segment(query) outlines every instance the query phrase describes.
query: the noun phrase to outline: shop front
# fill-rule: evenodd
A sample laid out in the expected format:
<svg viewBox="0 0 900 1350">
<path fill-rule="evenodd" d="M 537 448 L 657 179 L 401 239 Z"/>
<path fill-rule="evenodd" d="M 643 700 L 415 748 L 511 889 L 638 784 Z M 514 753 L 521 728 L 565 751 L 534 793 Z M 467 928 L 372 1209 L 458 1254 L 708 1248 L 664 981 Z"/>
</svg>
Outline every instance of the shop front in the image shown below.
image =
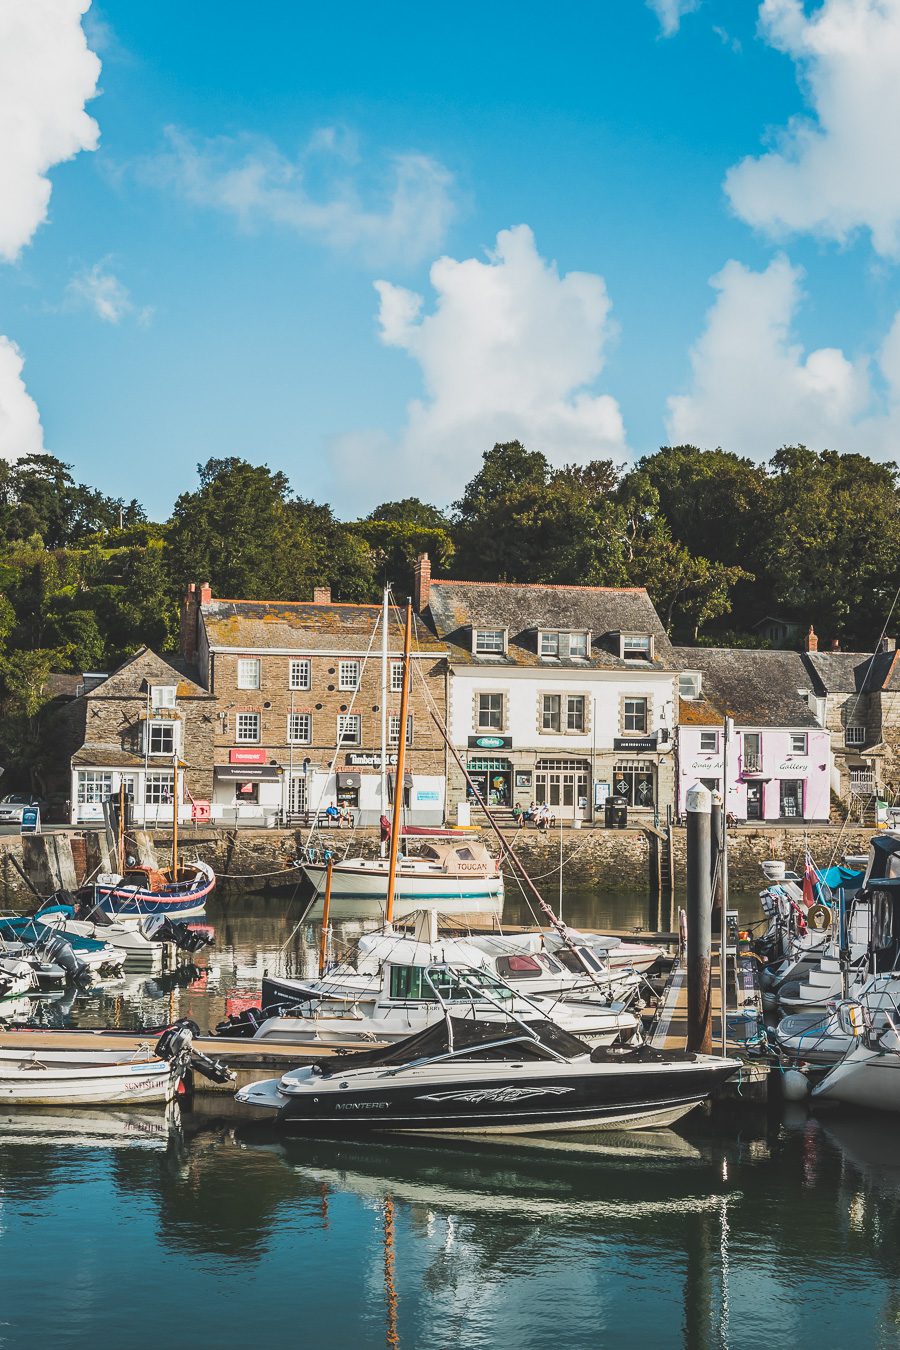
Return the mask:
<svg viewBox="0 0 900 1350">
<path fill-rule="evenodd" d="M 470 756 L 467 763 L 467 770 L 471 785 L 467 784 L 466 794 L 469 801 L 476 801 L 474 787 L 479 797 L 490 807 L 511 807 L 513 799 L 513 773 L 511 760 L 500 757 L 474 757 Z"/>
<path fill-rule="evenodd" d="M 227 824 L 258 826 L 273 824 L 282 810 L 282 783 L 283 771 L 280 766 L 267 764 L 232 764 L 214 767 L 214 791 L 211 806 L 211 819 Z"/>
<path fill-rule="evenodd" d="M 590 772 L 590 761 L 577 759 L 540 759 L 536 762 L 534 774 L 534 800 L 539 805 L 547 805 L 560 820 L 585 820 L 589 818 L 590 810 L 589 792 Z"/>
</svg>

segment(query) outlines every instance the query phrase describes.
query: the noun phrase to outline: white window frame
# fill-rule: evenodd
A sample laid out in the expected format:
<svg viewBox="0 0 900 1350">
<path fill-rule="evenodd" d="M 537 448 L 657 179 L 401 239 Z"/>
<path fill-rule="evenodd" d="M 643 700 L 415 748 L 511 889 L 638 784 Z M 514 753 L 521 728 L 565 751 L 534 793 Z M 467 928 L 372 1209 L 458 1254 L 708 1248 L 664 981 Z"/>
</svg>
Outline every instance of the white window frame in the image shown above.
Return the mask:
<svg viewBox="0 0 900 1350">
<path fill-rule="evenodd" d="M 236 685 L 237 689 L 258 690 L 261 686 L 261 666 L 260 659 L 255 657 L 242 657 L 237 659 L 236 678 Z"/>
<path fill-rule="evenodd" d="M 145 752 L 150 758 L 163 757 L 170 758 L 178 752 L 178 744 L 177 723 L 170 719 L 148 719 L 145 723 Z M 170 749 L 153 749 L 153 736 L 156 731 L 166 731 L 171 733 L 172 744 Z"/>
<path fill-rule="evenodd" d="M 790 754 L 808 755 L 808 735 L 806 732 L 800 733 L 792 733 L 790 735 Z"/>
<path fill-rule="evenodd" d="M 568 651 L 569 659 L 584 660 L 588 658 L 590 651 L 590 632 L 583 630 L 572 631 L 568 635 Z M 573 651 L 573 643 L 575 639 L 583 639 L 584 651 Z"/>
<path fill-rule="evenodd" d="M 338 671 L 338 690 L 352 692 L 358 690 L 360 683 L 360 661 L 355 659 L 340 661 Z"/>
<path fill-rule="evenodd" d="M 491 731 L 502 731 L 504 727 L 506 706 L 505 701 L 506 696 L 502 691 L 488 690 L 479 692 L 476 696 L 476 722 L 478 730 Z M 483 715 L 482 702 L 485 698 L 494 699 L 498 697 L 500 701 L 499 716 L 499 724 L 496 725 L 492 722 L 487 723 L 482 720 Z M 492 710 L 490 716 L 496 715 Z"/>
<path fill-rule="evenodd" d="M 390 662 L 390 679 L 389 686 L 390 692 L 397 693 L 402 693 L 403 685 L 403 662 L 394 660 Z"/>
<path fill-rule="evenodd" d="M 545 630 L 540 632 L 539 637 L 539 649 L 541 658 L 558 658 L 560 654 L 560 641 L 561 635 L 559 631 L 553 630 Z"/>
<path fill-rule="evenodd" d="M 259 744 L 261 735 L 261 714 L 257 712 L 245 712 L 235 712 L 235 742 L 241 744 Z"/>
<path fill-rule="evenodd" d="M 295 711 L 289 713 L 287 719 L 287 744 L 299 744 L 303 745 L 310 744 L 312 740 L 312 714 L 308 712 L 299 712 Z"/>
<path fill-rule="evenodd" d="M 103 770 L 77 770 L 76 799 L 78 805 L 94 805 L 104 803 L 112 793 L 113 773 Z"/>
<path fill-rule="evenodd" d="M 339 714 L 337 718 L 337 745 L 359 746 L 362 742 L 362 720 L 360 714 L 349 713 L 347 714 Z"/>
<path fill-rule="evenodd" d="M 586 729 L 586 718 L 587 700 L 585 696 L 581 694 L 566 695 L 566 731 L 575 734 L 583 734 Z M 577 715 L 580 721 L 580 725 L 572 725 L 573 719 Z M 577 712 L 574 705 L 581 705 Z"/>
<path fill-rule="evenodd" d="M 699 733 L 699 751 L 702 753 L 718 753 L 719 747 L 719 734 L 718 730 L 701 730 Z"/>
<path fill-rule="evenodd" d="M 678 677 L 678 689 L 679 697 L 688 701 L 694 700 L 700 697 L 702 689 L 702 676 L 700 672 L 681 672 Z"/>
<path fill-rule="evenodd" d="M 388 741 L 389 745 L 397 745 L 399 742 L 399 731 L 400 719 L 399 715 L 390 714 L 388 721 Z M 412 745 L 413 737 L 413 719 L 412 714 L 407 714 L 407 732 L 406 743 L 407 747 Z"/>
<path fill-rule="evenodd" d="M 558 693 L 543 693 L 541 697 L 541 731 L 559 734 L 562 728 L 562 695 Z"/>
<path fill-rule="evenodd" d="M 643 660 L 650 661 L 653 657 L 653 638 L 651 634 L 628 634 L 622 633 L 620 655 L 623 660 L 632 661 Z"/>
<path fill-rule="evenodd" d="M 625 735 L 647 735 L 649 720 L 649 701 L 647 696 L 641 697 L 627 697 L 623 699 L 622 715 L 623 721 L 623 731 Z M 638 705 L 642 705 L 642 719 L 643 725 L 639 727 L 629 727 L 627 719 L 636 717 L 636 711 L 629 712 L 629 705 Z"/>
<path fill-rule="evenodd" d="M 477 655 L 505 655 L 507 650 L 507 629 L 473 629 L 473 653 Z M 488 646 L 488 639 L 499 639 L 499 645 L 492 640 Z"/>
<path fill-rule="evenodd" d="M 172 709 L 176 708 L 177 686 L 171 685 L 155 684 L 150 687 L 152 709 Z"/>
<path fill-rule="evenodd" d="M 311 686 L 311 663 L 309 659 L 303 658 L 291 658 L 289 665 L 289 674 L 288 689 L 293 690 L 309 690 Z"/>
<path fill-rule="evenodd" d="M 845 744 L 848 746 L 860 746 L 865 745 L 867 729 L 865 725 L 855 724 L 850 724 L 846 726 L 845 735 Z"/>
<path fill-rule="evenodd" d="M 144 776 L 144 806 L 171 806 L 173 802 L 174 782 L 173 773 L 164 771 L 150 771 Z"/>
</svg>

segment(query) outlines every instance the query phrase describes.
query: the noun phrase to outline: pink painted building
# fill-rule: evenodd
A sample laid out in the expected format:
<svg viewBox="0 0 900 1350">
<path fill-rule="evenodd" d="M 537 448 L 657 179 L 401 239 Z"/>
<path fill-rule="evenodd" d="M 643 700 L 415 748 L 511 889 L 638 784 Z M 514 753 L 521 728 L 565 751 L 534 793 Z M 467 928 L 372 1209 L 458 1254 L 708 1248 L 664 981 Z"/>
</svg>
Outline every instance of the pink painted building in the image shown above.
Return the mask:
<svg viewBox="0 0 900 1350">
<path fill-rule="evenodd" d="M 677 759 L 677 801 L 679 814 L 684 814 L 686 793 L 697 781 L 725 795 L 727 811 L 739 820 L 781 822 L 828 821 L 832 765 L 831 734 L 819 721 L 824 718 L 823 702 L 811 691 L 809 676 L 800 653 L 738 649 L 674 648 L 680 666 Z M 727 754 L 727 784 L 723 725 L 727 717 L 734 721 Z"/>
</svg>

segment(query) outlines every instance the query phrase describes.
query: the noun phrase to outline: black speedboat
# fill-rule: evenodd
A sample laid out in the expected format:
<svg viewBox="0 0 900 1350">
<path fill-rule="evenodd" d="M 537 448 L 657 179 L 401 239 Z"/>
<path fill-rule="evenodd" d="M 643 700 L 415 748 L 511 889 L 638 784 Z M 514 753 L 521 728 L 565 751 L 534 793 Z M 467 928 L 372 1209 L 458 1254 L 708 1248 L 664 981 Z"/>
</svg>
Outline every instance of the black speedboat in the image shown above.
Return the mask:
<svg viewBox="0 0 900 1350">
<path fill-rule="evenodd" d="M 236 1099 L 290 1128 L 329 1134 L 366 1130 L 531 1133 L 595 1129 L 632 1129 L 671 1124 L 708 1097 L 740 1068 L 739 1060 L 649 1049 L 593 1048 L 548 1020 L 510 1018 L 489 1022 L 451 1015 L 447 1008 L 444 1020 L 389 1046 L 329 1058 L 241 1088 Z"/>
</svg>

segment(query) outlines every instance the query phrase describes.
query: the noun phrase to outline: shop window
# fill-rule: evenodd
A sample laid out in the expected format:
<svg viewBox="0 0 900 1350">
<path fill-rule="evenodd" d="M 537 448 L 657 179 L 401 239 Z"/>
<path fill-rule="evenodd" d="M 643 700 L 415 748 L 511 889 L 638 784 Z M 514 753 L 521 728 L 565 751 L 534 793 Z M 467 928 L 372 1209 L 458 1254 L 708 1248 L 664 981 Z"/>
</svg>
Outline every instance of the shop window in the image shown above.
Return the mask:
<svg viewBox="0 0 900 1350">
<path fill-rule="evenodd" d="M 799 818 L 803 816 L 803 780 L 781 780 L 780 787 L 781 816 L 786 819 Z"/>
<path fill-rule="evenodd" d="M 389 721 L 388 732 L 389 744 L 393 745 L 397 745 L 399 741 L 400 717 L 396 715 L 391 715 L 388 720 Z M 407 746 L 412 745 L 413 735 L 413 720 L 412 715 L 407 715 L 407 721 L 406 742 Z"/>
<path fill-rule="evenodd" d="M 258 743 L 260 739 L 260 713 L 236 713 L 235 722 L 235 740 L 240 743 Z"/>
<path fill-rule="evenodd" d="M 503 724 L 503 705 L 504 695 L 500 693 L 483 693 L 478 695 L 477 711 L 479 729 L 502 730 Z"/>
<path fill-rule="evenodd" d="M 152 685 L 151 690 L 151 705 L 153 709 L 174 709 L 176 705 L 177 685 Z"/>
<path fill-rule="evenodd" d="M 152 756 L 172 756 L 175 752 L 175 724 L 170 721 L 150 721 L 145 725 L 146 747 L 147 753 Z"/>
<path fill-rule="evenodd" d="M 403 662 L 399 661 L 392 661 L 390 665 L 390 686 L 391 692 L 397 693 L 401 693 L 403 688 Z"/>
<path fill-rule="evenodd" d="M 240 658 L 237 662 L 237 688 L 242 689 L 248 689 L 255 690 L 260 688 L 260 662 L 258 658 Z"/>
<path fill-rule="evenodd" d="M 288 715 L 287 738 L 289 744 L 309 744 L 311 740 L 311 713 L 294 712 Z"/>
<path fill-rule="evenodd" d="M 289 690 L 309 690 L 311 686 L 311 662 L 307 659 L 291 659 L 289 667 Z"/>
<path fill-rule="evenodd" d="M 629 635 L 623 634 L 621 641 L 621 655 L 623 659 L 633 661 L 649 661 L 652 657 L 652 636 L 647 634 Z"/>
<path fill-rule="evenodd" d="M 235 791 L 235 805 L 258 804 L 259 800 L 259 784 L 255 781 L 246 781 L 237 785 Z"/>
<path fill-rule="evenodd" d="M 79 771 L 77 779 L 77 801 L 79 805 L 102 803 L 112 794 L 112 776 L 110 772 L 92 771 Z"/>
<path fill-rule="evenodd" d="M 699 751 L 706 753 L 714 753 L 718 751 L 719 745 L 719 735 L 718 731 L 701 731 L 699 734 Z"/>
<path fill-rule="evenodd" d="M 790 745 L 791 753 L 803 755 L 807 754 L 808 746 L 808 737 L 806 733 L 791 733 L 790 738 Z"/>
<path fill-rule="evenodd" d="M 506 649 L 506 630 L 482 630 L 474 631 L 474 650 L 476 654 L 504 654 Z"/>
<path fill-rule="evenodd" d="M 624 761 L 615 766 L 612 785 L 613 795 L 623 797 L 629 805 L 641 808 L 652 808 L 655 801 L 655 772 L 653 764 L 645 761 Z"/>
<path fill-rule="evenodd" d="M 343 691 L 354 691 L 358 689 L 360 676 L 360 662 L 355 660 L 339 662 L 339 689 Z"/>
<path fill-rule="evenodd" d="M 149 772 L 145 778 L 145 789 L 144 800 L 147 805 L 171 805 L 173 798 L 173 774 L 154 772 Z"/>
<path fill-rule="evenodd" d="M 623 702 L 623 728 L 626 733 L 646 733 L 648 721 L 648 706 L 646 698 L 626 698 Z"/>
<path fill-rule="evenodd" d="M 337 739 L 339 745 L 359 745 L 361 741 L 361 716 L 356 714 L 338 715 L 337 724 Z"/>
</svg>

